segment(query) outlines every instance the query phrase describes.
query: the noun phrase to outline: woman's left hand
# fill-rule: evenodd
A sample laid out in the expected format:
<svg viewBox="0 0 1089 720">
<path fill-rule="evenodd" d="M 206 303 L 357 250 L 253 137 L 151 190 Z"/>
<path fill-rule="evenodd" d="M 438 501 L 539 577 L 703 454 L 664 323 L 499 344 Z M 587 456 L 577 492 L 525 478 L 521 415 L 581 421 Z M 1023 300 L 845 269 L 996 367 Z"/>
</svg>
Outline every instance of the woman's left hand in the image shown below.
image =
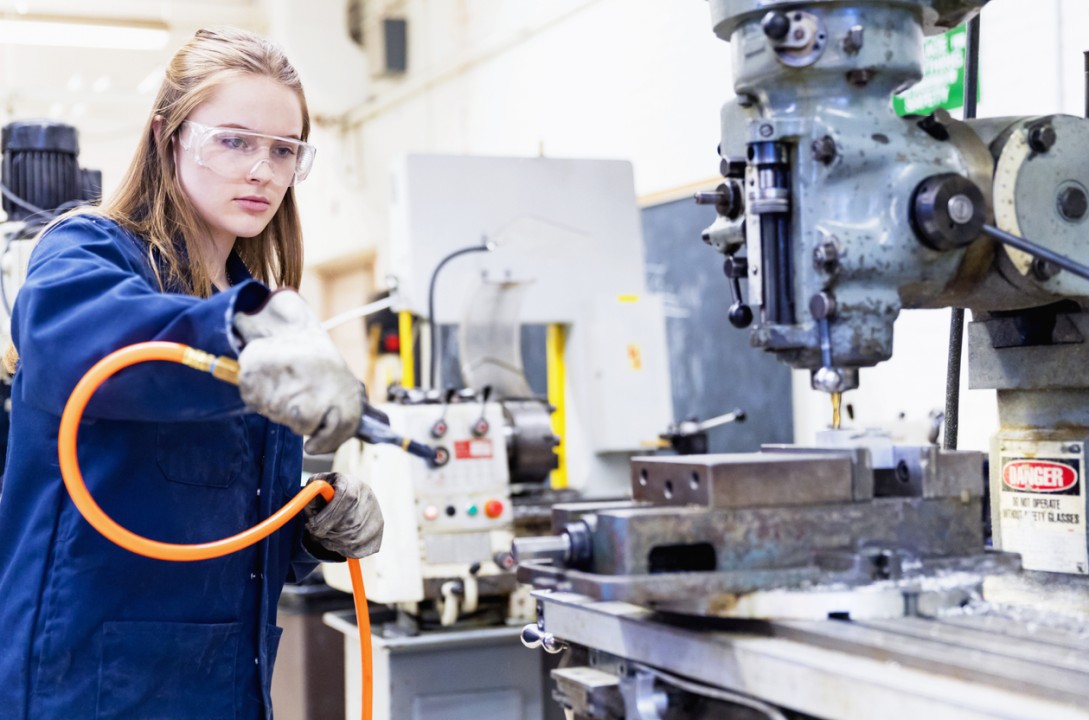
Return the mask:
<svg viewBox="0 0 1089 720">
<path fill-rule="evenodd" d="M 361 558 L 379 552 L 385 523 L 380 508 L 371 487 L 357 477 L 345 473 L 331 472 L 315 474 L 306 483 L 322 480 L 333 486 L 335 493 L 332 500 L 322 508 L 319 503 L 312 502 L 304 509 L 307 518 L 306 527 L 313 539 L 326 549 L 348 558 Z"/>
</svg>

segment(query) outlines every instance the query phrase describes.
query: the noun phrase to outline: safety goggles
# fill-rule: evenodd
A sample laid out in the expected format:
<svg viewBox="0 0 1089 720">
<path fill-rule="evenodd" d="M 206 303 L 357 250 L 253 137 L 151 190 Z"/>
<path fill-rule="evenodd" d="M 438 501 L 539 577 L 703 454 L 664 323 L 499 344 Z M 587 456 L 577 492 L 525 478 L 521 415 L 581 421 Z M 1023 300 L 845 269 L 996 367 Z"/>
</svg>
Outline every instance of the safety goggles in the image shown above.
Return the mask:
<svg viewBox="0 0 1089 720">
<path fill-rule="evenodd" d="M 229 179 L 242 179 L 250 177 L 262 163 L 266 163 L 278 185 L 293 185 L 303 181 L 312 167 L 316 151 L 314 146 L 296 139 L 275 136 L 241 129 L 207 126 L 187 119 L 181 123 L 189 129 L 185 137 L 178 136 L 182 149 L 191 153 L 197 164 Z"/>
</svg>

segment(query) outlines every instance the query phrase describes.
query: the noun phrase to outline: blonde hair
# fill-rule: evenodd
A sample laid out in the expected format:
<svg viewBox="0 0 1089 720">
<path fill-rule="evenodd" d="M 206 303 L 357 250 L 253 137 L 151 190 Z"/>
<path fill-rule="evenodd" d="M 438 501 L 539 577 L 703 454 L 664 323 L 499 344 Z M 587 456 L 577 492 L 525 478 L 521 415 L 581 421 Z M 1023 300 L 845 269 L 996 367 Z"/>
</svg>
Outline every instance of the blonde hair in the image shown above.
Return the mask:
<svg viewBox="0 0 1089 720">
<path fill-rule="evenodd" d="M 280 47 L 255 34 L 234 28 L 200 29 L 171 59 L 135 155 L 114 196 L 98 210 L 147 242 L 151 264 L 161 286 L 207 298 L 212 292 L 212 281 L 202 261 L 204 253 L 197 239 L 208 235 L 207 226 L 198 215 L 181 186 L 175 171 L 172 141 L 182 122 L 221 85 L 241 76 L 255 75 L 269 78 L 296 92 L 302 109 L 302 140 L 308 139 L 310 120 L 300 79 Z M 297 288 L 301 279 L 303 253 L 301 228 L 293 187 L 289 187 L 281 204 L 265 229 L 254 238 L 239 238 L 234 247 L 253 277 L 267 284 Z M 154 125 L 159 118 L 158 133 Z"/>
</svg>

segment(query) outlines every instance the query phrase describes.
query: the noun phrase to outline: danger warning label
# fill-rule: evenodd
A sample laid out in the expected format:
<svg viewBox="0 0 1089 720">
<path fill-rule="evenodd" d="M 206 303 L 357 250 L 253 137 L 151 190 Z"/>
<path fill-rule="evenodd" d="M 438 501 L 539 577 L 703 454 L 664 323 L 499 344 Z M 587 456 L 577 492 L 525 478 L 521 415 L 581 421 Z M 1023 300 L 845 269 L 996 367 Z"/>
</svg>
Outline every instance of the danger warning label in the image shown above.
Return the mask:
<svg viewBox="0 0 1089 720">
<path fill-rule="evenodd" d="M 1087 549 L 1084 484 L 1081 477 L 1082 457 L 1019 457 L 1002 455 L 1000 472 L 1001 492 L 999 500 L 1001 544 L 1003 550 L 1021 553 L 1024 569 L 1082 574 L 1089 574 L 1089 553 Z"/>
<path fill-rule="evenodd" d="M 486 438 L 481 439 L 465 440 L 459 440 L 454 443 L 455 451 L 455 458 L 460 460 L 492 458 L 493 454 L 492 443 L 490 439 Z"/>
<path fill-rule="evenodd" d="M 1031 459 L 1020 459 L 1004 463 L 1002 472 L 1003 490 L 1072 494 L 1079 494 L 1079 484 L 1078 461 L 1072 461 L 1068 463 L 1047 460 Z"/>
</svg>

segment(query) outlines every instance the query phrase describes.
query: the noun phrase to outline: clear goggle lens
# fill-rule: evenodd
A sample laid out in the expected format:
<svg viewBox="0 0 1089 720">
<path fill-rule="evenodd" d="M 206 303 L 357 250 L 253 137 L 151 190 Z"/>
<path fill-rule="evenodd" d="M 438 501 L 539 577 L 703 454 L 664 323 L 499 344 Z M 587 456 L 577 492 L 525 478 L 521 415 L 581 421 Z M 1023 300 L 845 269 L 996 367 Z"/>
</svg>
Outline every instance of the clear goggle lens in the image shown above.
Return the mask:
<svg viewBox="0 0 1089 720">
<path fill-rule="evenodd" d="M 191 153 L 198 164 L 226 178 L 235 179 L 245 178 L 258 171 L 258 165 L 267 164 L 276 183 L 290 185 L 300 183 L 306 178 L 313 164 L 317 149 L 312 145 L 298 140 L 232 128 L 213 127 L 187 120 L 182 123 L 188 130 L 187 137 L 180 140 L 183 149 Z"/>
</svg>

